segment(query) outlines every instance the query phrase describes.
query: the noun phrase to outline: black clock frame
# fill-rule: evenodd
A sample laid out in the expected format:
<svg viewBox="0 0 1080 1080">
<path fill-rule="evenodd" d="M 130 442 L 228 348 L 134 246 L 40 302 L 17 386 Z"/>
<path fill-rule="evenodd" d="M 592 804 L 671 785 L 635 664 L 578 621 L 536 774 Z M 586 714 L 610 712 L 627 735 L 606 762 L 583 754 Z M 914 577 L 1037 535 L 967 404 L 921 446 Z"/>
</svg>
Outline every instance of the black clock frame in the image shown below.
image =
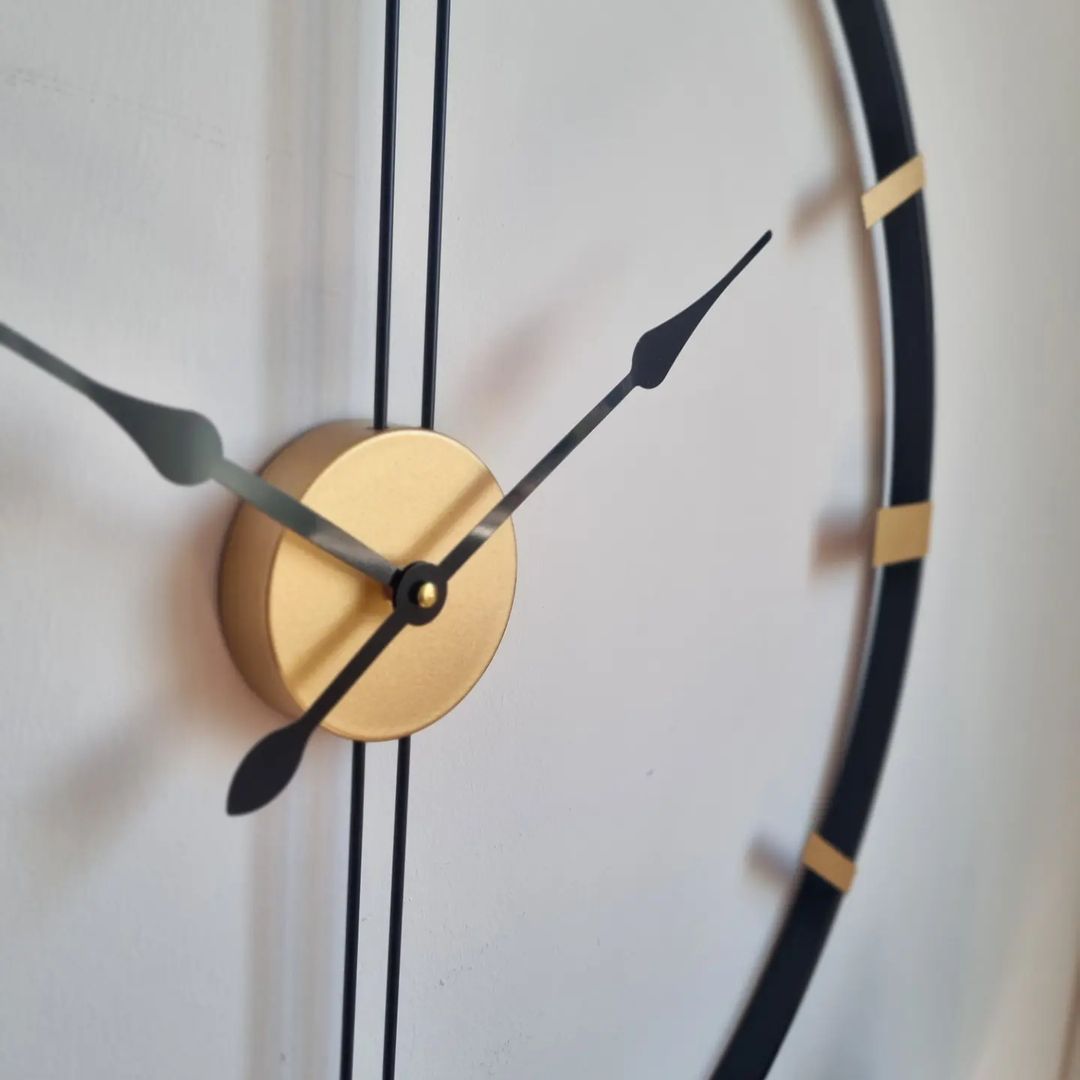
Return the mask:
<svg viewBox="0 0 1080 1080">
<path fill-rule="evenodd" d="M 929 501 L 933 434 L 934 340 L 929 250 L 924 203 L 921 192 L 897 208 L 884 221 L 893 353 L 891 376 L 892 423 L 891 470 L 884 486 L 891 506 Z M 858 854 L 883 768 L 898 706 L 915 619 L 922 566 L 919 560 L 885 567 L 878 571 L 877 601 L 868 636 L 864 676 L 851 724 L 845 753 L 817 831 L 830 844 L 853 862 Z M 836 916 L 843 894 L 816 874 L 804 870 L 772 949 L 713 1075 L 713 1080 L 756 1080 L 768 1074 L 805 993 Z M 884 178 L 913 158 L 917 152 L 899 58 L 884 0 L 834 0 L 855 76 L 877 177 Z"/>
</svg>

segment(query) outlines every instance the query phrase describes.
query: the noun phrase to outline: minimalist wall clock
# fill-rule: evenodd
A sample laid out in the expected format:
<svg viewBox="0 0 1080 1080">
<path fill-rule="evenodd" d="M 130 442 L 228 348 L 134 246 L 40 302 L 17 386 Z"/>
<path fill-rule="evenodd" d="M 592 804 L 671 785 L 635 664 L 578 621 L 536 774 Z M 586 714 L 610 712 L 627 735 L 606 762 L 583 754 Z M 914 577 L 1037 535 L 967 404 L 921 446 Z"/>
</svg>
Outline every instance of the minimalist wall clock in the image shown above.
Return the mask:
<svg viewBox="0 0 1080 1080">
<path fill-rule="evenodd" d="M 742 617 L 715 568 L 730 555 L 693 534 L 694 503 L 724 504 L 753 531 L 755 512 L 719 490 L 717 462 L 747 452 L 725 441 L 724 397 L 705 398 L 723 382 L 693 383 L 694 402 L 675 396 L 689 366 L 717 380 L 725 365 L 772 364 L 765 382 L 781 388 L 798 356 L 756 356 L 751 325 L 718 348 L 718 326 L 769 297 L 771 323 L 797 320 L 770 284 L 784 264 L 786 280 L 798 282 L 802 239 L 821 215 L 861 215 L 860 258 L 878 245 L 883 367 L 879 383 L 867 380 L 882 418 L 880 440 L 855 438 L 877 505 L 871 528 L 855 537 L 866 580 L 849 704 L 818 809 L 806 805 L 806 838 L 789 901 L 739 1008 L 698 1038 L 716 1048 L 699 1069 L 723 1080 L 763 1077 L 771 1070 L 811 979 L 855 870 L 897 712 L 930 530 L 933 344 L 929 258 L 923 201 L 924 173 L 883 0 L 836 0 L 828 11 L 852 96 L 850 118 L 867 152 L 862 200 L 850 202 L 844 185 L 758 221 L 752 188 L 785 165 L 768 133 L 769 115 L 784 112 L 783 86 L 764 69 L 756 86 L 706 60 L 710 33 L 787 40 L 821 17 L 810 4 L 679 4 L 666 14 L 627 15 L 597 3 L 554 10 L 507 5 L 494 12 L 437 0 L 426 235 L 422 347 L 416 427 L 395 414 L 392 395 L 399 351 L 391 347 L 400 49 L 421 49 L 407 40 L 409 4 L 386 0 L 381 97 L 381 164 L 371 412 L 365 417 L 336 414 L 286 440 L 259 471 L 229 457 L 228 434 L 201 413 L 152 403 L 99 380 L 90 363 L 5 312 L 0 345 L 85 397 L 123 429 L 165 479 L 180 485 L 218 484 L 240 500 L 221 549 L 218 603 L 225 647 L 243 678 L 278 720 L 239 763 L 224 799 L 229 815 L 251 815 L 305 782 L 304 753 L 325 731 L 353 742 L 339 1075 L 354 1074 L 357 981 L 365 965 L 358 947 L 367 744 L 396 742 L 397 764 L 382 1073 L 395 1076 L 398 1054 L 412 750 L 476 688 L 504 642 L 523 566 L 546 555 L 526 538 L 531 512 L 577 467 L 586 472 L 564 523 L 578 568 L 568 628 L 589 626 L 598 682 L 648 675 L 656 718 L 668 717 L 674 698 L 664 690 L 666 664 L 677 652 L 700 667 L 726 648 L 722 620 Z M 470 251 L 454 202 L 472 175 L 452 142 L 455 130 L 491 128 L 511 114 L 521 143 L 530 114 L 567 107 L 540 119 L 576 149 L 564 172 L 556 144 L 531 159 L 507 149 L 507 187 L 527 172 L 536 197 L 525 212 L 557 217 L 589 183 L 595 160 L 618 161 L 641 214 L 617 241 L 601 207 L 595 248 L 581 243 L 588 212 L 574 214 L 572 290 L 587 296 L 604 275 L 587 264 L 616 265 L 633 237 L 680 233 L 680 249 L 697 248 L 696 265 L 713 267 L 708 280 L 639 253 L 662 285 L 619 352 L 603 342 L 591 351 L 587 383 L 600 389 L 578 401 L 581 370 L 551 406 L 565 421 L 503 487 L 476 451 L 465 422 L 440 432 L 440 327 L 450 318 L 454 402 L 467 392 L 458 285 L 471 258 L 492 258 L 493 235 L 512 243 L 515 229 L 501 204 L 491 204 L 486 252 L 443 259 L 443 248 Z M 544 48 L 562 36 L 544 22 L 565 19 L 564 54 L 551 62 L 574 86 L 591 63 L 605 118 L 625 94 L 622 125 L 598 134 L 587 130 L 592 99 L 529 98 L 530 75 L 521 73 L 516 99 L 499 91 L 515 79 L 513 58 L 489 45 L 513 8 L 521 51 Z M 629 594 L 678 596 L 673 637 L 611 602 L 614 574 Z M 640 522 L 614 559 L 598 539 L 615 493 L 634 488 Z M 702 107 L 715 97 L 745 97 L 760 133 L 701 130 Z M 634 427 L 654 450 L 648 466 L 621 440 L 600 448 L 619 425 Z M 832 348 L 826 312 L 804 331 L 807 350 Z M 536 370 L 512 348 L 493 351 L 499 372 Z M 681 520 L 655 526 L 675 489 L 691 502 Z M 716 719 L 754 707 L 702 692 Z M 654 485 L 657 458 L 670 462 L 673 478 L 666 494 Z M 599 694 L 569 719 L 582 725 L 604 710 Z M 485 67 L 495 82 L 488 116 L 477 88 Z M 621 476 L 613 484 L 598 475 L 594 450 Z M 859 301 L 847 282 L 835 293 L 837 309 Z M 586 53 L 606 24 L 610 54 Z M 696 180 L 689 159 L 716 171 Z M 729 528 L 725 513 L 716 509 L 710 527 Z M 639 1063 L 621 1075 L 659 1075 Z M 671 71 L 685 48 L 685 80 Z M 656 719 L 657 741 L 676 725 Z M 459 75 L 457 46 L 473 67 Z M 766 401 L 761 426 L 776 422 Z"/>
</svg>

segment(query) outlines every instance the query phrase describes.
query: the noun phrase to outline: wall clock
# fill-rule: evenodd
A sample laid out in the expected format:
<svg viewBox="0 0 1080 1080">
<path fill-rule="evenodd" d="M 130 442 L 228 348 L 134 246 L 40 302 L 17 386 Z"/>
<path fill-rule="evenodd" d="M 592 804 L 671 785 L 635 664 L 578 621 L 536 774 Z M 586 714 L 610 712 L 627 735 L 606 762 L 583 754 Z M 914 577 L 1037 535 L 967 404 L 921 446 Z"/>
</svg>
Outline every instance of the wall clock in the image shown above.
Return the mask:
<svg viewBox="0 0 1080 1080">
<path fill-rule="evenodd" d="M 356 1019 L 367 744 L 392 743 L 397 760 L 381 1065 L 383 1076 L 408 1073 L 397 1065 L 413 740 L 450 739 L 461 702 L 507 674 L 498 671 L 518 583 L 536 561 L 570 569 L 573 592 L 558 607 L 585 667 L 555 651 L 528 660 L 595 686 L 560 724 L 612 724 L 603 695 L 615 680 L 650 700 L 654 717 L 685 713 L 687 678 L 701 678 L 694 693 L 722 725 L 724 715 L 756 710 L 767 728 L 775 701 L 753 705 L 703 693 L 714 658 L 775 648 L 755 642 L 718 626 L 737 609 L 739 573 L 728 566 L 743 540 L 761 531 L 762 552 L 805 547 L 806 533 L 736 484 L 734 496 L 715 490 L 726 457 L 750 456 L 778 438 L 775 466 L 795 447 L 778 435 L 745 444 L 746 426 L 732 418 L 730 399 L 807 375 L 790 375 L 802 357 L 879 355 L 859 328 L 881 329 L 879 382 L 860 365 L 839 390 L 829 374 L 818 400 L 759 397 L 760 426 L 811 424 L 805 413 L 825 414 L 831 454 L 839 444 L 862 452 L 844 482 L 876 503 L 871 529 L 856 532 L 846 591 L 829 602 L 829 648 L 845 617 L 856 629 L 850 693 L 818 808 L 804 804 L 806 842 L 771 942 L 732 1015 L 693 1035 L 698 1071 L 736 1079 L 769 1073 L 811 978 L 846 893 L 883 769 L 916 613 L 921 563 L 929 548 L 933 340 L 923 180 L 898 61 L 883 2 L 839 0 L 826 13 L 806 3 L 742 9 L 719 3 L 619 14 L 606 6 L 506 4 L 494 10 L 437 2 L 433 30 L 433 95 L 423 214 L 395 215 L 400 53 L 408 60 L 424 54 L 396 0 L 387 0 L 382 51 L 377 253 L 368 388 L 342 407 L 288 433 L 257 472 L 235 462 L 227 433 L 198 411 L 155 405 L 13 312 L 0 327 L 0 344 L 88 399 L 125 431 L 165 479 L 186 486 L 214 482 L 240 499 L 223 541 L 218 594 L 223 647 L 255 695 L 278 717 L 243 757 L 228 787 L 227 811 L 238 818 L 290 797 L 319 728 L 353 741 L 340 1055 L 335 1070 L 353 1076 L 366 1018 Z M 828 24 L 849 86 L 855 142 L 864 146 L 866 181 L 854 200 L 841 177 L 822 190 L 777 199 L 784 171 L 802 156 L 817 163 L 827 124 L 799 130 L 827 94 L 798 96 L 821 76 L 811 60 L 785 71 L 798 52 L 822 53 Z M 393 253 L 425 227 L 423 285 L 404 283 L 407 295 L 424 296 L 392 349 Z M 478 349 L 465 343 L 485 308 L 511 300 L 542 328 Z M 525 536 L 541 504 L 576 469 L 550 556 Z M 535 358 L 559 351 L 566 329 L 549 323 L 580 318 L 593 340 L 558 381 Z M 530 397 L 530 413 L 497 470 L 487 467 L 494 435 L 515 393 Z M 881 297 L 880 327 L 867 314 L 855 278 L 876 243 Z M 848 253 L 845 279 L 824 287 L 814 252 L 816 230 L 829 231 L 827 265 Z M 718 37 L 741 38 L 757 66 L 775 47 L 777 67 L 760 69 L 753 81 L 730 45 L 711 55 Z M 634 326 L 599 333 L 580 312 L 590 297 L 605 316 L 639 313 Z M 552 1075 L 522 1051 L 491 1075 Z M 876 394 L 883 435 L 848 408 Z M 513 694 L 482 701 L 490 718 L 512 711 Z M 501 269 L 497 244 L 532 241 Z M 513 281 L 523 264 L 533 263 L 532 300 Z M 783 611 L 783 591 L 742 601 Z M 646 1057 L 617 1074 L 661 1075 Z M 612 552 L 607 524 L 633 522 Z M 534 577 L 519 600 L 545 608 Z M 741 364 L 773 368 L 761 377 L 731 375 Z M 489 157 L 469 165 L 468 150 L 487 140 Z M 616 1075 L 610 1058 L 578 1075 Z M 674 727 L 653 719 L 655 739 L 670 742 Z M 441 389 L 455 438 L 441 432 Z M 769 627 L 769 618 L 745 622 L 749 638 Z M 696 765 L 667 794 L 703 777 Z M 842 656 L 827 677 L 845 683 Z M 717 109 L 733 126 L 704 124 Z M 785 402 L 802 420 L 779 420 Z M 633 514 L 614 505 L 632 492 Z"/>
</svg>

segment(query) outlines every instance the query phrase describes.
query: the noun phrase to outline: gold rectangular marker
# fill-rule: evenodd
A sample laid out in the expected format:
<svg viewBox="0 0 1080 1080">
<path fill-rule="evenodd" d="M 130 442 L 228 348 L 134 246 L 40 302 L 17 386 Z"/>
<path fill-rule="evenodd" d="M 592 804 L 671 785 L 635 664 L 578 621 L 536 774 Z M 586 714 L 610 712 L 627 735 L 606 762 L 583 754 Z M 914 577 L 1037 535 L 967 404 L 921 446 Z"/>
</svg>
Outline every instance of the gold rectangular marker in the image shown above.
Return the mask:
<svg viewBox="0 0 1080 1080">
<path fill-rule="evenodd" d="M 855 863 L 826 841 L 818 834 L 814 832 L 809 838 L 804 849 L 802 861 L 806 868 L 841 892 L 846 893 L 851 889 L 856 869 Z"/>
<path fill-rule="evenodd" d="M 923 155 L 917 155 L 862 195 L 862 204 L 866 229 L 871 228 L 925 187 L 925 169 Z"/>
<path fill-rule="evenodd" d="M 928 553 L 932 512 L 932 502 L 917 503 L 883 508 L 877 512 L 873 554 L 873 567 L 881 567 L 921 559 Z"/>
</svg>

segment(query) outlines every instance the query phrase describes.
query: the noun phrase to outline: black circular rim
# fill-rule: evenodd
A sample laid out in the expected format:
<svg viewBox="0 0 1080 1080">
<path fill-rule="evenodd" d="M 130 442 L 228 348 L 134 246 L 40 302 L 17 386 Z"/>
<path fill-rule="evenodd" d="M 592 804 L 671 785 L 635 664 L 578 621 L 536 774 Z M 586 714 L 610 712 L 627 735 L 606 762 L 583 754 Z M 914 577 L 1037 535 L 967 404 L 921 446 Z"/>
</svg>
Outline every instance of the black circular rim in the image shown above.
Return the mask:
<svg viewBox="0 0 1080 1080">
<path fill-rule="evenodd" d="M 923 196 L 919 193 L 890 214 L 884 221 L 893 360 L 889 386 L 892 404 L 891 470 L 884 486 L 890 506 L 929 500 L 933 434 L 934 346 L 929 250 Z M 829 844 L 854 861 L 861 845 L 886 757 L 902 687 L 916 613 L 922 563 L 917 560 L 877 570 L 877 600 L 868 635 L 863 679 L 848 730 L 846 750 L 816 830 Z M 712 1077 L 716 1080 L 756 1080 L 767 1075 L 793 1022 L 832 927 L 843 894 L 815 874 L 803 871 L 777 936 Z M 884 178 L 917 155 L 914 134 L 899 59 L 884 0 L 833 0 L 853 67 L 877 177 Z"/>
</svg>

